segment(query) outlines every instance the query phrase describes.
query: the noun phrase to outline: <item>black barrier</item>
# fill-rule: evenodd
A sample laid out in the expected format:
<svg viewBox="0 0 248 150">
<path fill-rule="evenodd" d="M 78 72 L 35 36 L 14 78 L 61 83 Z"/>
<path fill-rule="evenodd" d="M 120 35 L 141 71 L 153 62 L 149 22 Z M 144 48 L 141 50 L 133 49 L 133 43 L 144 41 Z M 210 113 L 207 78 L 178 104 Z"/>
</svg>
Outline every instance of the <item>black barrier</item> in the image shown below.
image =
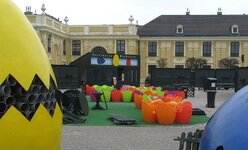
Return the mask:
<svg viewBox="0 0 248 150">
<path fill-rule="evenodd" d="M 215 78 L 215 74 L 216 74 L 214 69 L 199 69 L 195 70 L 195 76 L 194 81 L 195 79 L 195 87 L 203 88 L 204 86 L 204 80 L 207 78 Z"/>
<path fill-rule="evenodd" d="M 80 84 L 78 74 L 78 68 L 76 66 L 60 65 L 52 65 L 56 78 L 59 90 L 60 89 L 75 89 L 80 87 Z"/>
<path fill-rule="evenodd" d="M 151 72 L 151 77 L 149 85 L 155 86 L 159 86 L 167 88 L 178 89 L 175 87 L 181 87 L 177 85 L 180 85 L 185 86 L 185 85 L 189 86 L 189 89 L 194 89 L 194 87 L 198 87 L 199 89 L 203 89 L 204 85 L 204 80 L 207 78 L 217 78 L 217 82 L 216 87 L 218 89 L 224 89 L 235 88 L 235 92 L 248 84 L 248 67 L 242 67 L 244 68 L 226 69 L 202 69 L 192 70 L 180 68 L 154 68 Z"/>
<path fill-rule="evenodd" d="M 235 69 L 216 69 L 215 72 L 215 78 L 217 78 L 218 79 L 217 84 L 217 88 L 219 89 L 223 88 L 225 89 L 234 88 L 235 86 Z"/>
<path fill-rule="evenodd" d="M 191 81 L 191 71 L 190 69 L 176 68 L 154 68 L 151 73 L 151 85 L 156 86 L 161 86 L 161 85 L 165 86 L 175 84 L 189 84 Z"/>
<path fill-rule="evenodd" d="M 236 70 L 235 75 L 235 91 L 238 91 L 239 90 L 248 84 L 248 67 L 244 67 L 246 68 L 240 68 Z"/>
<path fill-rule="evenodd" d="M 203 69 L 193 70 L 181 68 L 156 68 L 152 69 L 151 74 L 149 81 L 147 79 L 146 85 L 168 87 L 170 88 L 175 87 L 175 84 L 180 84 L 189 86 L 190 95 L 194 95 L 194 87 L 198 87 L 198 88 L 202 89 L 204 85 L 204 79 L 210 77 L 217 78 L 218 82 L 217 83 L 217 89 L 224 89 L 235 88 L 235 91 L 237 91 L 248 84 L 248 67 L 241 67 L 243 68 L 229 69 Z M 53 67 L 57 81 L 59 89 L 75 89 L 80 87 L 80 82 L 83 79 L 79 79 L 79 73 L 78 68 L 72 65 L 68 66 L 64 65 L 53 65 Z M 95 83 L 99 85 L 104 84 L 101 82 Z M 0 93 L 3 92 L 4 89 L 0 89 Z M 86 83 L 90 81 L 85 81 Z"/>
</svg>

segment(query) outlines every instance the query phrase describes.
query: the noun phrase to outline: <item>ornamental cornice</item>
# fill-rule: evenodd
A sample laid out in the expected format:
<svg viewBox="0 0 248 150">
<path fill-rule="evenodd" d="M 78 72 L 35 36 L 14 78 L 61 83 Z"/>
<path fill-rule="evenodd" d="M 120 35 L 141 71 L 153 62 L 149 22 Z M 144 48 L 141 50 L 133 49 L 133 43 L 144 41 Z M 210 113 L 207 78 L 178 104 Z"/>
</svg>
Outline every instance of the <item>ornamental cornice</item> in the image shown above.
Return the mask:
<svg viewBox="0 0 248 150">
<path fill-rule="evenodd" d="M 47 26 L 39 26 L 35 25 L 33 26 L 35 30 L 44 31 L 52 33 L 58 35 L 62 37 L 69 38 L 69 37 L 68 33 L 60 31 L 57 30 Z"/>
</svg>

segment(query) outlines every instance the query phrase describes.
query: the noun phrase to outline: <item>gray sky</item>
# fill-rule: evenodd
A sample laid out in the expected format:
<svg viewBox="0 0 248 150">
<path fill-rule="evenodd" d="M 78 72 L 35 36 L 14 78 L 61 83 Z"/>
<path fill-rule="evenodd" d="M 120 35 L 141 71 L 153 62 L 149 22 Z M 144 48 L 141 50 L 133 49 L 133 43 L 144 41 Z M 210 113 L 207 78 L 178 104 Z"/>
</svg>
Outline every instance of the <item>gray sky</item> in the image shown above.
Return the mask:
<svg viewBox="0 0 248 150">
<path fill-rule="evenodd" d="M 208 14 L 215 15 L 219 7 L 222 9 L 223 14 L 248 14 L 248 0 L 13 0 L 19 7 L 23 11 L 25 11 L 25 6 L 31 6 L 34 13 L 35 9 L 37 13 L 41 13 L 41 5 L 44 3 L 46 6 L 46 13 L 47 13 L 61 20 L 63 20 L 65 16 L 69 16 L 69 24 L 121 24 L 125 24 L 129 23 L 128 19 L 131 14 L 135 18 L 134 24 L 137 19 L 139 24 L 143 25 L 147 23 L 160 15 L 172 14 L 179 15 L 184 15 L 188 7 L 191 15 Z"/>
</svg>

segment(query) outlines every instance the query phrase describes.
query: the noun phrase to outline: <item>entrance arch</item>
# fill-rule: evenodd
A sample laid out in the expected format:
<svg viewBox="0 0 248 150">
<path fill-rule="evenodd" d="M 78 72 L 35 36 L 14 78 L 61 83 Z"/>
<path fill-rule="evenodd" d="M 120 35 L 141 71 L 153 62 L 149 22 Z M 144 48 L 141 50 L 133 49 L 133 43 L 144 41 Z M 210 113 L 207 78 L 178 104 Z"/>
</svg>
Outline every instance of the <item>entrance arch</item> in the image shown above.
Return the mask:
<svg viewBox="0 0 248 150">
<path fill-rule="evenodd" d="M 99 46 L 95 47 L 91 50 L 91 53 L 98 54 L 107 54 L 107 50 L 103 47 Z"/>
</svg>

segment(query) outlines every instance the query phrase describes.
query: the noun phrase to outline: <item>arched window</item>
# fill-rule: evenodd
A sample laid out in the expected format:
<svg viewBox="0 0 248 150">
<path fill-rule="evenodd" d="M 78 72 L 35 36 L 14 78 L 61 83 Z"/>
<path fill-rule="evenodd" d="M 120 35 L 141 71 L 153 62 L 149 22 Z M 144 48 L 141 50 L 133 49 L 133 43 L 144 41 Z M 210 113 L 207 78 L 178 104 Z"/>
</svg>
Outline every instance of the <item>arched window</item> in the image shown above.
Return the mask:
<svg viewBox="0 0 248 150">
<path fill-rule="evenodd" d="M 183 34 L 183 25 L 179 24 L 180 25 L 177 25 L 176 29 L 176 33 L 179 34 Z"/>
<path fill-rule="evenodd" d="M 94 48 L 91 50 L 91 53 L 98 54 L 107 54 L 107 53 L 106 49 L 100 46 L 98 46 Z"/>
<path fill-rule="evenodd" d="M 234 24 L 231 28 L 232 35 L 233 34 L 238 34 L 239 33 L 239 29 L 237 24 Z"/>
<path fill-rule="evenodd" d="M 66 55 L 66 39 L 64 39 L 63 42 L 63 55 Z"/>
<path fill-rule="evenodd" d="M 51 53 L 52 41 L 52 35 L 49 34 L 48 37 L 48 45 L 47 50 L 50 54 Z"/>
</svg>

